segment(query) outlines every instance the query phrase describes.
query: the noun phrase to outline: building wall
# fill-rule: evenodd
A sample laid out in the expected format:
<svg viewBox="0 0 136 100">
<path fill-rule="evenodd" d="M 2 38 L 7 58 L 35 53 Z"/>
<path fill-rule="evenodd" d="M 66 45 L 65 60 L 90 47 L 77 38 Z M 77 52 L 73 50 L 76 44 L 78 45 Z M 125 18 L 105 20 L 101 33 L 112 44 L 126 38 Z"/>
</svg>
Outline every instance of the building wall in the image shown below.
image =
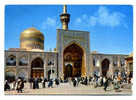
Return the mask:
<svg viewBox="0 0 136 100">
<path fill-rule="evenodd" d="M 48 71 L 52 69 L 53 70 L 55 71 L 54 76 L 58 77 L 57 76 L 58 71 L 57 68 L 58 68 L 57 65 L 58 67 L 57 54 L 56 52 L 39 52 L 23 51 L 5 51 L 5 76 L 7 72 L 13 72 L 17 79 L 19 76 L 23 76 L 26 78 L 24 79 L 29 79 L 31 76 L 31 65 L 33 60 L 37 58 L 41 58 L 44 63 L 44 77 L 48 77 Z M 16 64 L 11 66 L 10 66 L 6 64 L 8 60 L 8 59 L 10 56 L 14 56 L 16 60 Z M 22 58 L 24 57 L 27 63 L 28 64 L 23 66 L 19 65 L 19 63 L 20 59 Z M 48 65 L 48 63 L 49 61 L 51 61 L 55 64 L 51 66 Z"/>
<path fill-rule="evenodd" d="M 127 67 L 127 63 L 126 65 L 125 58 L 129 55 L 121 55 L 117 54 L 119 55 L 115 54 L 90 54 L 91 60 L 90 62 L 92 62 L 90 66 L 91 68 L 91 75 L 95 72 L 93 71 L 98 71 L 101 76 L 102 74 L 102 62 L 104 59 L 108 59 L 109 61 L 109 71 L 110 75 L 114 75 L 114 73 L 118 71 L 118 72 L 122 72 L 128 70 Z M 95 64 L 93 64 L 94 62 L 95 60 Z"/>
<path fill-rule="evenodd" d="M 84 66 L 85 74 L 88 75 L 90 71 L 89 62 L 90 57 L 89 59 L 90 48 L 89 33 L 90 32 L 83 31 L 67 30 L 58 29 L 57 32 L 57 48 L 59 63 L 58 61 L 59 69 L 59 73 L 60 77 L 63 77 L 64 76 L 63 71 L 63 64 L 64 66 L 63 59 L 63 55 L 64 57 L 63 53 L 66 47 L 73 43 L 77 44 L 79 46 L 83 49 L 84 53 L 84 61 L 85 59 L 84 64 Z"/>
<path fill-rule="evenodd" d="M 62 73 L 60 69 L 59 71 L 60 65 L 59 67 L 60 58 L 57 52 L 39 52 L 23 51 L 5 51 L 5 76 L 7 72 L 13 72 L 17 79 L 19 76 L 23 76 L 28 80 L 30 78 L 31 74 L 31 64 L 34 59 L 38 57 L 42 59 L 44 63 L 44 77 L 48 77 L 48 73 L 51 69 L 55 71 L 54 76 L 55 78 L 61 76 L 58 74 Z M 121 61 L 125 59 L 128 55 L 123 55 L 107 54 L 89 54 L 88 57 L 90 57 L 89 62 L 89 68 L 87 69 L 90 69 L 87 76 L 89 76 L 93 74 L 96 69 L 100 74 L 101 76 L 102 72 L 102 62 L 104 59 L 108 59 L 110 63 L 109 66 L 109 72 L 112 76 L 116 70 L 117 71 L 121 72 L 125 70 L 125 71 L 130 69 L 127 68 L 129 68 L 126 63 L 122 66 L 121 65 Z M 6 64 L 10 56 L 14 56 L 16 61 L 16 65 L 14 66 L 9 66 Z M 27 65 L 21 66 L 19 64 L 20 59 L 22 58 L 24 57 L 27 63 Z M 50 65 L 47 64 L 51 61 L 55 63 L 54 64 L 52 67 L 52 69 Z M 94 66 L 93 62 L 94 58 L 96 62 Z M 115 61 L 117 62 L 115 66 L 114 64 L 114 60 Z"/>
<path fill-rule="evenodd" d="M 130 56 L 125 59 L 126 61 L 128 72 L 129 75 L 131 71 L 132 74 L 133 72 L 133 56 Z"/>
</svg>

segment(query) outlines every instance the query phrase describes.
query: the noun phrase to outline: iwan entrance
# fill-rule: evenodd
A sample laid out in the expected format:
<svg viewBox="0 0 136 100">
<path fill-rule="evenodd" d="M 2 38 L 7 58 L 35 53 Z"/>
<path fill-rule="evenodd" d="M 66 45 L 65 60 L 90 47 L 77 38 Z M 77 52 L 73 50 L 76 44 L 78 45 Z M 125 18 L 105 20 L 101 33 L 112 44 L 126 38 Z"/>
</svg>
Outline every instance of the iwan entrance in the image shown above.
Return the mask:
<svg viewBox="0 0 136 100">
<path fill-rule="evenodd" d="M 84 58 L 84 54 L 82 48 L 77 45 L 77 44 L 74 43 L 70 45 L 64 49 L 64 55 L 63 59 L 64 63 L 63 71 L 64 75 L 64 79 L 67 79 L 69 77 L 78 77 L 82 76 L 83 72 L 82 70 L 83 68 Z"/>
<path fill-rule="evenodd" d="M 39 77 L 37 78 L 41 77 L 44 77 L 44 66 L 43 68 L 44 64 L 41 58 L 37 58 L 33 60 L 31 66 L 31 76 L 32 78 Z"/>
</svg>

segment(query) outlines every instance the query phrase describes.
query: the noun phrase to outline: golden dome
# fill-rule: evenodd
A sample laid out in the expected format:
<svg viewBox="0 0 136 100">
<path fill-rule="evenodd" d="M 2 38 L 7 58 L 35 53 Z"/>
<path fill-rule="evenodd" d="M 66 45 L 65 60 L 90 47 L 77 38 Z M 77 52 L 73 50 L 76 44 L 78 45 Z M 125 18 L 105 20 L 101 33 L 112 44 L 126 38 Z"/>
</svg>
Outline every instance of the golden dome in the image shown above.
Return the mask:
<svg viewBox="0 0 136 100">
<path fill-rule="evenodd" d="M 38 30 L 32 27 L 33 28 L 29 28 L 25 30 L 21 33 L 20 40 L 20 48 L 24 48 L 28 50 L 36 49 L 40 49 L 43 50 L 44 48 L 44 35 Z"/>
<path fill-rule="evenodd" d="M 31 28 L 29 28 L 25 30 L 21 33 L 21 37 L 19 38 L 30 37 L 38 37 L 42 39 L 43 41 L 44 39 L 44 37 L 42 33 L 38 30 L 33 27 Z"/>
</svg>

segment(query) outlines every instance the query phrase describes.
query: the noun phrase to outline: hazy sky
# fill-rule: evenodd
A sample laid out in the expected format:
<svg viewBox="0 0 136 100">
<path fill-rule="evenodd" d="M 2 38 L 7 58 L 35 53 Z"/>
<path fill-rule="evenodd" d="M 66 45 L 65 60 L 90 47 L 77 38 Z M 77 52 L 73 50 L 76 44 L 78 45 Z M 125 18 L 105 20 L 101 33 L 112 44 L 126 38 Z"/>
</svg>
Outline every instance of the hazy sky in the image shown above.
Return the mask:
<svg viewBox="0 0 136 100">
<path fill-rule="evenodd" d="M 133 7 L 129 5 L 68 5 L 67 8 L 68 8 L 68 12 L 71 16 L 69 25 L 69 29 L 72 30 L 76 30 L 89 31 L 90 33 L 90 47 L 91 51 L 97 51 L 101 53 L 116 54 L 128 54 L 133 51 Z M 61 14 L 63 5 L 8 5 L 6 6 L 5 7 L 5 49 L 12 48 L 19 48 L 20 40 L 19 42 L 21 32 L 24 30 L 33 26 L 39 30 L 43 33 L 45 38 L 44 45 L 45 51 L 47 51 L 51 48 L 56 48 L 56 29 L 61 29 L 61 24 L 59 15 Z"/>
</svg>

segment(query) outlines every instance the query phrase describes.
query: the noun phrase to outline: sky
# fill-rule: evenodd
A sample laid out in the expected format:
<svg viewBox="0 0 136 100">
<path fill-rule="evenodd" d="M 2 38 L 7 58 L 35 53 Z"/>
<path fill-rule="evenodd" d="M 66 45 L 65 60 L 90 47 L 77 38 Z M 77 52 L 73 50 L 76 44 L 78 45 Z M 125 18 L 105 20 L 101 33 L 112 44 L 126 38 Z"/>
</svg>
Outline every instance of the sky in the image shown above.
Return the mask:
<svg viewBox="0 0 136 100">
<path fill-rule="evenodd" d="M 72 16 L 70 16 L 69 30 L 79 30 L 86 31 L 90 32 L 90 50 L 92 51 L 96 51 L 100 53 L 111 54 L 130 54 L 133 50 L 133 6 L 129 5 L 67 5 L 67 9 L 68 13 Z M 10 48 L 19 48 L 20 46 L 20 35 L 24 30 L 29 28 L 34 27 L 42 32 L 44 35 L 45 40 L 44 41 L 44 50 L 47 51 L 56 48 L 57 29 L 62 29 L 62 28 L 59 15 L 63 12 L 62 11 L 63 5 L 6 5 L 5 8 L 5 50 L 9 49 Z"/>
</svg>

